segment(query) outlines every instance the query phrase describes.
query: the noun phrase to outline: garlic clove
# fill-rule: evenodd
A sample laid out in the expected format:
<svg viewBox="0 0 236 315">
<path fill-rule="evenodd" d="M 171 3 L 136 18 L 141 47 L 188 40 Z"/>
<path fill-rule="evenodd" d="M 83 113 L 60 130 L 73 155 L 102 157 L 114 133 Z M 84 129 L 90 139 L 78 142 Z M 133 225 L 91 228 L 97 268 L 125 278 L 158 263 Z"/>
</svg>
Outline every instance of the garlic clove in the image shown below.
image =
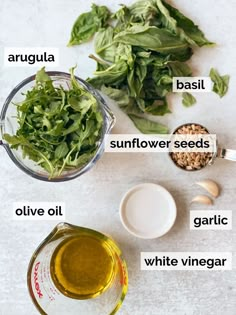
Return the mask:
<svg viewBox="0 0 236 315">
<path fill-rule="evenodd" d="M 196 184 L 202 187 L 208 191 L 212 196 L 216 198 L 218 197 L 220 193 L 220 189 L 218 184 L 212 180 L 206 179 L 208 180 L 204 180 L 202 181 L 196 182 Z"/>
<path fill-rule="evenodd" d="M 204 195 L 200 195 L 196 196 L 196 197 L 192 199 L 191 204 L 194 203 L 199 203 L 207 205 L 213 205 L 213 203 L 212 198 L 211 200 L 208 196 Z"/>
</svg>

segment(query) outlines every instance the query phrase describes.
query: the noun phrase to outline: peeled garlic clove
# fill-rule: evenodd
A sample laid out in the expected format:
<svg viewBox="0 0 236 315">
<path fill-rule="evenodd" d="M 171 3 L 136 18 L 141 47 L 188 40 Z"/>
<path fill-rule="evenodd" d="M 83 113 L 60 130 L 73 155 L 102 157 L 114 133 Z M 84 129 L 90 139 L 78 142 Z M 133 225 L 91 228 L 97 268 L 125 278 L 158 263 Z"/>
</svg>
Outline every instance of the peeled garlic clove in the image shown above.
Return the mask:
<svg viewBox="0 0 236 315">
<path fill-rule="evenodd" d="M 202 187 L 208 191 L 212 196 L 216 198 L 218 197 L 220 193 L 220 189 L 217 183 L 213 181 L 208 179 L 209 180 L 205 180 L 197 182 L 196 183 L 196 184 Z"/>
<path fill-rule="evenodd" d="M 204 195 L 200 195 L 196 196 L 196 197 L 192 199 L 191 204 L 194 203 L 199 203 L 207 205 L 213 205 L 213 202 L 208 196 Z"/>
</svg>

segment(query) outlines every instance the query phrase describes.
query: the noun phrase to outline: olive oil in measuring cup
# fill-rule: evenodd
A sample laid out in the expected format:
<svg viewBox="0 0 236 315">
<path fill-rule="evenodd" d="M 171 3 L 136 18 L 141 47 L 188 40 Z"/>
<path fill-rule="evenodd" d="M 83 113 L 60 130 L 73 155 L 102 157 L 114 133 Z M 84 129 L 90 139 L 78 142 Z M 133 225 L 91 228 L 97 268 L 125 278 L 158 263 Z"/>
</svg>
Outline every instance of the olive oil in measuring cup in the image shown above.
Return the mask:
<svg viewBox="0 0 236 315">
<path fill-rule="evenodd" d="M 75 315 L 79 314 L 94 315 L 114 315 L 120 307 L 126 295 L 128 286 L 128 278 L 127 267 L 121 251 L 117 244 L 109 237 L 104 234 L 94 230 L 65 223 L 59 223 L 40 245 L 33 254 L 29 265 L 27 278 L 29 291 L 32 300 L 40 314 L 45 315 Z"/>
<path fill-rule="evenodd" d="M 90 235 L 74 235 L 74 236 L 67 238 L 61 243 L 58 246 L 53 253 L 50 264 L 51 276 L 54 283 L 58 290 L 65 295 L 72 298 L 81 299 L 93 298 L 101 294 L 109 287 L 113 280 L 116 270 L 116 265 L 113 256 L 104 240 L 96 238 Z"/>
</svg>

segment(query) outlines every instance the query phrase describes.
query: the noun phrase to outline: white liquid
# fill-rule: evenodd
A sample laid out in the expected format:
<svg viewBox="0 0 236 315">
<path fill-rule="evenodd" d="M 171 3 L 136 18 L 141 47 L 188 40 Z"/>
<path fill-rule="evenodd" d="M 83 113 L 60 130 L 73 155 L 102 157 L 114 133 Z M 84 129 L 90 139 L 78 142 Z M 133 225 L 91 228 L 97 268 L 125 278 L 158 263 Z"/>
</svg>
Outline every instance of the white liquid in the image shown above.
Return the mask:
<svg viewBox="0 0 236 315">
<path fill-rule="evenodd" d="M 143 184 L 145 185 L 140 185 L 126 195 L 122 208 L 122 212 L 123 218 L 124 223 L 129 230 L 135 234 L 145 238 L 149 238 L 156 237 L 160 236 L 164 234 L 170 229 L 173 224 L 175 220 L 176 214 L 176 208 L 175 203 L 171 195 L 165 189 L 160 186 L 153 184 Z"/>
</svg>

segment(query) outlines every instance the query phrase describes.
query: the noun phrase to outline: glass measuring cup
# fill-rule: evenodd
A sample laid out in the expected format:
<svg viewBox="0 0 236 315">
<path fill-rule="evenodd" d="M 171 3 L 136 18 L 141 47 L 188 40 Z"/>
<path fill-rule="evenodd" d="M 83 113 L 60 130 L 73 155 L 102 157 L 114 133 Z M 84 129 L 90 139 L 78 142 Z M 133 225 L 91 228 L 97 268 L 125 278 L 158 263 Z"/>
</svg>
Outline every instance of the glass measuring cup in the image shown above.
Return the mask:
<svg viewBox="0 0 236 315">
<path fill-rule="evenodd" d="M 121 251 L 113 240 L 105 235 L 90 229 L 76 226 L 66 223 L 59 223 L 41 244 L 32 256 L 29 266 L 27 276 L 29 293 L 37 309 L 41 314 L 48 315 L 74 315 L 78 314 L 95 315 L 110 315 L 115 314 L 120 307 L 124 299 L 127 292 L 128 282 L 128 277 L 126 264 L 121 255 Z M 55 254 L 64 242 L 70 241 L 74 237 L 88 237 L 94 242 L 102 242 L 103 249 L 107 249 L 112 266 L 112 273 L 109 282 L 104 286 L 104 290 L 95 294 L 93 298 L 88 294 L 73 297 L 72 291 L 68 290 L 63 292 L 58 284 L 55 280 L 55 275 L 53 267 L 52 269 Z M 84 274 L 81 278 L 81 287 L 85 281 L 89 281 L 89 275 Z M 61 263 L 63 267 L 63 259 L 67 261 L 68 256 L 65 253 Z M 76 279 L 77 275 L 74 271 L 72 279 Z M 71 268 L 65 262 L 64 268 Z M 77 255 L 80 255 L 79 250 Z"/>
<path fill-rule="evenodd" d="M 7 142 L 3 138 L 3 134 L 7 133 L 11 135 L 15 135 L 18 128 L 17 113 L 17 108 L 14 104 L 21 103 L 24 99 L 24 95 L 21 95 L 32 89 L 35 84 L 35 75 L 34 75 L 27 78 L 14 88 L 7 98 L 3 106 L 0 117 L 0 143 L 6 150 L 12 161 L 23 171 L 27 174 L 37 179 L 45 181 L 56 182 L 71 180 L 81 175 L 90 169 L 98 160 L 102 156 L 104 149 L 104 140 L 105 134 L 110 132 L 115 122 L 115 117 L 102 97 L 93 87 L 83 80 L 78 77 L 76 79 L 82 87 L 94 96 L 97 101 L 99 109 L 103 117 L 103 125 L 101 135 L 97 145 L 97 150 L 95 154 L 87 164 L 79 168 L 74 168 L 70 170 L 65 170 L 60 176 L 49 179 L 49 174 L 35 162 L 23 156 L 21 150 L 11 149 Z M 66 89 L 69 89 L 71 84 L 71 75 L 67 73 L 55 71 L 49 71 L 47 73 L 53 81 L 54 86 L 61 86 Z"/>
<path fill-rule="evenodd" d="M 170 158 L 175 165 L 181 169 L 189 172 L 201 170 L 207 166 L 211 165 L 215 162 L 216 158 L 221 158 L 226 159 L 232 161 L 236 161 L 236 150 L 221 148 L 219 147 L 218 142 L 216 139 L 216 147 L 209 160 L 205 165 L 198 169 L 189 169 L 182 167 L 176 163 L 172 157 L 172 153 L 170 152 L 169 154 Z M 206 134 L 210 134 L 210 133 L 207 128 L 197 123 L 186 123 L 177 127 L 172 133 L 172 135 L 175 135 L 180 128 L 194 125 L 200 127 L 206 131 Z"/>
</svg>

